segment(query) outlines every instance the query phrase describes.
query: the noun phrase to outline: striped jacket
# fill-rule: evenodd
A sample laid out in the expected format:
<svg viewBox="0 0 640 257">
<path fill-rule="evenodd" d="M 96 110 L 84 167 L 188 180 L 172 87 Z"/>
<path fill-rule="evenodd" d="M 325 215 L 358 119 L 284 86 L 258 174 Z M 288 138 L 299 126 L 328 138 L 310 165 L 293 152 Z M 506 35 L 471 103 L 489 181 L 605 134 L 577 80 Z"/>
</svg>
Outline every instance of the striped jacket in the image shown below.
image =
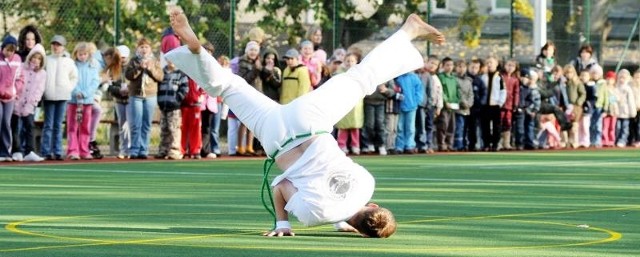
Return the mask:
<svg viewBox="0 0 640 257">
<path fill-rule="evenodd" d="M 158 104 L 160 110 L 165 112 L 169 111 L 173 111 L 179 109 L 183 100 L 187 94 L 189 90 L 188 83 L 188 76 L 181 71 L 176 69 L 172 70 L 169 70 L 167 65 L 163 70 L 164 73 L 164 77 L 162 82 L 158 84 L 157 100 Z"/>
</svg>

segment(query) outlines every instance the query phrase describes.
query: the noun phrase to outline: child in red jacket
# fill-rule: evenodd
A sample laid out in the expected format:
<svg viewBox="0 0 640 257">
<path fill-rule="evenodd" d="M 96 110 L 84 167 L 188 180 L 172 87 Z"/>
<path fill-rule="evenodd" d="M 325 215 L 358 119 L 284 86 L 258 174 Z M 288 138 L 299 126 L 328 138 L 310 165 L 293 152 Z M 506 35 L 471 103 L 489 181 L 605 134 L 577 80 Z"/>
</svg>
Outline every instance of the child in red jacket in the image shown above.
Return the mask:
<svg viewBox="0 0 640 257">
<path fill-rule="evenodd" d="M 184 158 L 202 159 L 200 153 L 202 147 L 201 126 L 201 106 L 205 92 L 191 79 L 189 79 L 188 84 L 189 87 L 188 94 L 182 102 L 181 110 L 182 116 L 182 124 L 181 128 L 182 134 L 181 140 Z"/>
</svg>

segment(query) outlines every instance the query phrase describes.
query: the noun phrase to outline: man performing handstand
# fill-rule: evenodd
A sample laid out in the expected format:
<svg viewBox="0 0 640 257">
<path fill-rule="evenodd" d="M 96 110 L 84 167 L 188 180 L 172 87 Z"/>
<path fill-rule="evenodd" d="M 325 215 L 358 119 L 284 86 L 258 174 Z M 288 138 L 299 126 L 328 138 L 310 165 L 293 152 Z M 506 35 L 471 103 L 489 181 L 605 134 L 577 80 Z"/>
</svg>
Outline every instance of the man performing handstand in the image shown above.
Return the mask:
<svg viewBox="0 0 640 257">
<path fill-rule="evenodd" d="M 444 43 L 444 36 L 436 29 L 424 22 L 415 14 L 410 15 L 399 30 L 371 51 L 361 63 L 327 81 L 323 86 L 285 105 L 278 104 L 248 85 L 245 80 L 220 66 L 213 57 L 202 48 L 185 15 L 179 7 L 170 8 L 170 19 L 174 32 L 187 44 L 166 54 L 166 58 L 195 81 L 212 96 L 222 96 L 225 102 L 239 119 L 256 135 L 266 151 L 283 173 L 272 181 L 274 206 L 277 221 L 275 229 L 264 234 L 266 236 L 294 236 L 287 215 L 292 212 L 306 227 L 344 221 L 364 237 L 388 237 L 396 231 L 396 222 L 390 210 L 368 203 L 373 195 L 375 181 L 371 174 L 361 166 L 355 163 L 342 152 L 333 137 L 327 132 L 365 96 L 374 92 L 377 86 L 400 75 L 423 67 L 423 58 L 410 41 L 420 36 L 438 44 Z"/>
</svg>

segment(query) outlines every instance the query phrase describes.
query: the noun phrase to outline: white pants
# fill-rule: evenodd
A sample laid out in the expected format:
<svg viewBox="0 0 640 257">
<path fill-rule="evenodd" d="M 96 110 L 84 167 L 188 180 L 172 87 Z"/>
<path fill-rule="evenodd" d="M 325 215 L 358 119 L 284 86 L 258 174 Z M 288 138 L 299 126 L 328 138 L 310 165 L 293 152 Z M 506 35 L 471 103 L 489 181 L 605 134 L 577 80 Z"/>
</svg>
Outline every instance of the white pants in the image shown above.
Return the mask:
<svg viewBox="0 0 640 257">
<path fill-rule="evenodd" d="M 242 78 L 221 67 L 214 58 L 202 48 L 198 55 L 191 53 L 185 45 L 166 54 L 167 58 L 201 86 L 212 96 L 221 95 L 225 102 L 239 119 L 253 132 L 270 156 L 279 149 L 281 154 L 309 139 L 309 137 L 297 139 L 283 147 L 282 144 L 288 139 L 300 134 L 323 131 L 330 132 L 335 124 L 342 118 L 365 96 L 374 92 L 377 86 L 402 74 L 413 71 L 423 66 L 422 56 L 412 44 L 408 35 L 400 30 L 372 50 L 362 62 L 345 72 L 330 79 L 320 88 L 300 97 L 285 105 L 280 105 L 254 89 Z"/>
</svg>

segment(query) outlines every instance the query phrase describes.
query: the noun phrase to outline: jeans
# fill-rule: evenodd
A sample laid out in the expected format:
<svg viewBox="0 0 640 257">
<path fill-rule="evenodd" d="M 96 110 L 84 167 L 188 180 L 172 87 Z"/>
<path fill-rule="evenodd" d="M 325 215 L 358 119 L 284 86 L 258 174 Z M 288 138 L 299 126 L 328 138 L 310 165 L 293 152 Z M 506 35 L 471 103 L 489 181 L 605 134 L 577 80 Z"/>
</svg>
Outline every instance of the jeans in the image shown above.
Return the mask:
<svg viewBox="0 0 640 257">
<path fill-rule="evenodd" d="M 375 146 L 386 146 L 387 131 L 385 121 L 385 108 L 384 104 L 374 105 L 368 104 L 364 104 L 364 126 L 362 130 L 361 145 L 362 147 Z"/>
<path fill-rule="evenodd" d="M 11 157 L 12 133 L 11 124 L 13 109 L 15 101 L 8 102 L 0 102 L 0 157 Z"/>
<path fill-rule="evenodd" d="M 434 121 L 435 111 L 434 107 L 427 107 L 423 108 L 418 108 L 416 115 L 416 135 L 415 139 L 416 143 L 416 147 L 421 150 L 427 150 L 433 148 L 434 125 Z"/>
<path fill-rule="evenodd" d="M 395 149 L 399 151 L 406 150 L 410 150 L 414 149 L 416 145 L 415 140 L 415 125 L 416 109 L 411 111 L 401 111 L 399 115 L 398 125 L 397 130 L 397 135 L 395 143 Z"/>
<path fill-rule="evenodd" d="M 534 149 L 535 145 L 535 122 L 536 120 L 535 115 L 533 116 L 524 112 L 517 112 L 513 115 L 516 122 L 515 127 L 515 132 L 516 146 L 521 147 L 527 149 Z"/>
<path fill-rule="evenodd" d="M 41 156 L 45 157 L 53 155 L 58 156 L 62 156 L 62 139 L 63 135 L 62 124 L 64 120 L 67 105 L 67 101 L 63 100 L 59 101 L 49 101 L 45 100 L 43 103 L 44 115 L 45 115 L 42 133 L 41 144 Z"/>
<path fill-rule="evenodd" d="M 31 114 L 26 116 L 20 117 L 22 116 L 13 115 L 11 119 L 11 126 L 13 130 L 13 140 L 12 153 L 20 152 L 26 155 L 35 150 L 35 138 L 33 134 L 34 122 L 34 116 L 35 115 Z M 22 133 L 19 132 L 22 131 Z"/>
<path fill-rule="evenodd" d="M 231 155 L 236 155 L 237 153 L 238 139 L 238 132 L 240 124 L 239 120 L 235 118 L 228 117 L 227 119 L 228 127 L 227 132 L 228 150 L 228 154 Z"/>
<path fill-rule="evenodd" d="M 149 146 L 152 121 L 157 102 L 155 95 L 150 97 L 130 97 L 129 100 L 127 116 L 130 120 L 129 121 L 131 136 L 131 145 L 129 149 L 129 154 L 132 156 L 146 156 L 149 152 Z"/>
<path fill-rule="evenodd" d="M 455 113 L 455 117 L 454 138 L 453 149 L 456 150 L 464 150 L 466 146 L 467 142 L 467 139 L 464 132 L 465 132 L 465 120 L 466 116 L 458 113 Z"/>
<path fill-rule="evenodd" d="M 130 131 L 128 119 L 127 114 L 128 104 L 116 103 L 116 112 L 118 124 L 119 132 L 118 130 L 119 142 L 119 155 L 124 156 L 129 156 L 130 138 Z"/>
<path fill-rule="evenodd" d="M 222 103 L 217 103 L 217 106 L 218 112 L 213 114 L 213 118 L 211 120 L 211 134 L 210 139 L 211 151 L 216 154 L 218 155 L 221 153 L 220 146 L 220 130 L 222 107 Z"/>
<path fill-rule="evenodd" d="M 629 134 L 629 129 L 630 119 L 628 118 L 618 118 L 616 124 L 616 137 L 617 135 L 616 141 L 616 145 L 621 146 L 626 146 L 628 142 Z"/>
<path fill-rule="evenodd" d="M 602 109 L 598 108 L 594 108 L 591 116 L 590 131 L 590 141 L 592 146 L 601 146 L 602 144 L 602 125 L 603 125 L 601 117 L 602 111 Z"/>
</svg>

